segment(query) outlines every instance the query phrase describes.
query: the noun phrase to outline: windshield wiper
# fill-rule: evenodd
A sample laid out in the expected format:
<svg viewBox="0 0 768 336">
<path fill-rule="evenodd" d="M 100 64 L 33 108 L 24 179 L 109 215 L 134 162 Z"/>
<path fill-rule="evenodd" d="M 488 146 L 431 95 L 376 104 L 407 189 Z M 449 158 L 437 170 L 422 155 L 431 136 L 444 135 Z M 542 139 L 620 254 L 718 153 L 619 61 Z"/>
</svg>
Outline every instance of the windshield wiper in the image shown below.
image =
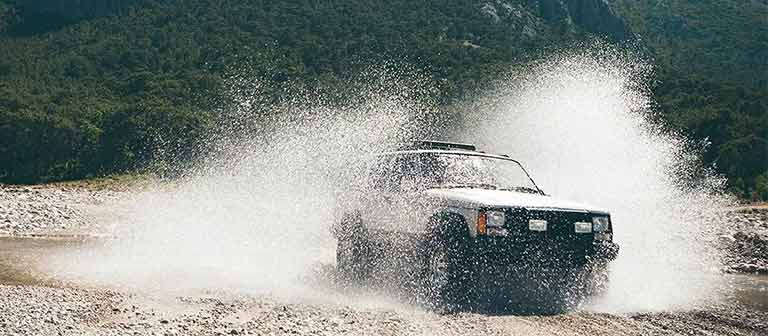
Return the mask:
<svg viewBox="0 0 768 336">
<path fill-rule="evenodd" d="M 500 188 L 499 187 L 493 184 L 485 183 L 467 183 L 463 184 L 451 184 L 439 186 L 442 188 L 480 188 L 496 190 Z"/>
<path fill-rule="evenodd" d="M 517 186 L 519 187 L 515 187 L 501 188 L 500 190 L 508 191 L 512 191 L 528 193 L 541 194 L 540 190 L 528 187 Z"/>
</svg>

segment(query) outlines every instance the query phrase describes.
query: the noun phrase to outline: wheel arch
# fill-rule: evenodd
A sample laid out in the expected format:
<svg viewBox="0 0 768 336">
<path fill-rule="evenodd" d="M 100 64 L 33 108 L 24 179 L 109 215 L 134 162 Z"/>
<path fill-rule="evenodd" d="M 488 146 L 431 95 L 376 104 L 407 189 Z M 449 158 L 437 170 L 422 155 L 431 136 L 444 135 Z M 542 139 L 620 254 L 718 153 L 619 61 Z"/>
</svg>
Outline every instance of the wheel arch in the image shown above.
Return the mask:
<svg viewBox="0 0 768 336">
<path fill-rule="evenodd" d="M 434 235 L 445 231 L 444 230 L 448 229 L 459 232 L 468 236 L 472 236 L 474 231 L 472 225 L 469 224 L 475 222 L 467 218 L 467 215 L 463 212 L 453 208 L 446 209 L 443 209 L 435 213 L 430 217 L 427 232 L 428 235 Z"/>
<path fill-rule="evenodd" d="M 357 233 L 359 233 L 364 229 L 362 221 L 362 216 L 359 211 L 355 210 L 355 211 L 346 212 L 342 214 L 340 218 L 331 225 L 331 233 L 334 238 L 348 237 Z"/>
</svg>

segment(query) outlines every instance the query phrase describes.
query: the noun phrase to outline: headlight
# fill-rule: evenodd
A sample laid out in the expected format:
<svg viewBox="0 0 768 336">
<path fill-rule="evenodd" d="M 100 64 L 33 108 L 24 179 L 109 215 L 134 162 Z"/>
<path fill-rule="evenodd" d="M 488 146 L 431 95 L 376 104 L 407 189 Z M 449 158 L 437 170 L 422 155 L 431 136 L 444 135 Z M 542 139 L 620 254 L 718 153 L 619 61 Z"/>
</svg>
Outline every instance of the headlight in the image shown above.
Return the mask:
<svg viewBox="0 0 768 336">
<path fill-rule="evenodd" d="M 610 225 L 610 218 L 607 216 L 596 216 L 592 218 L 592 230 L 595 232 L 605 232 L 609 231 Z"/>
<path fill-rule="evenodd" d="M 505 216 L 504 212 L 500 211 L 487 211 L 486 214 L 487 221 L 486 223 L 488 227 L 503 227 L 505 224 Z"/>
<path fill-rule="evenodd" d="M 498 211 L 491 210 L 487 211 L 480 211 L 477 220 L 477 235 L 501 236 L 505 236 L 509 233 L 504 227 L 506 219 L 503 211 Z"/>
<path fill-rule="evenodd" d="M 547 229 L 547 220 L 530 219 L 528 223 L 529 227 L 529 230 L 534 231 L 546 231 Z"/>
<path fill-rule="evenodd" d="M 576 233 L 588 233 L 592 232 L 592 229 L 593 223 L 587 222 L 577 222 L 575 223 L 574 224 L 574 228 Z"/>
</svg>

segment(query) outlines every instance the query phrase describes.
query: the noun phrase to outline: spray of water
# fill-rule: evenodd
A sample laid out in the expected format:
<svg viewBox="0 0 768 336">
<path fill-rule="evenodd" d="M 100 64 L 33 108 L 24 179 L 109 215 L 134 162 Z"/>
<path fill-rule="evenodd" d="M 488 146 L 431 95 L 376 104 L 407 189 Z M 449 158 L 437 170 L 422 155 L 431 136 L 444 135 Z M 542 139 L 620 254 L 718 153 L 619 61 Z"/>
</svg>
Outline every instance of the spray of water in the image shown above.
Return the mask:
<svg viewBox="0 0 768 336">
<path fill-rule="evenodd" d="M 221 111 L 220 127 L 211 135 L 204 160 L 180 178 L 139 193 L 116 207 L 111 225 L 117 238 L 99 249 L 83 251 L 65 256 L 53 263 L 54 271 L 60 278 L 96 285 L 116 286 L 136 290 L 170 293 L 223 289 L 292 297 L 307 296 L 306 277 L 317 272 L 318 265 L 334 264 L 335 243 L 330 234 L 330 225 L 337 220 L 336 206 L 347 190 L 357 185 L 360 177 L 356 174 L 372 154 L 390 149 L 422 130 L 417 116 L 427 115 L 430 108 L 423 87 L 430 87 L 417 76 L 404 80 L 396 73 L 371 71 L 362 82 L 353 78 L 347 85 L 356 91 L 351 98 L 340 102 L 336 96 L 304 90 L 277 104 L 265 98 L 263 82 L 239 78 L 232 78 L 227 108 Z"/>
<path fill-rule="evenodd" d="M 652 123 L 652 99 L 644 85 L 650 77 L 649 67 L 635 58 L 611 49 L 594 50 L 562 53 L 533 65 L 501 82 L 485 98 L 470 103 L 463 138 L 495 152 L 507 153 L 524 163 L 538 183 L 546 192 L 560 197 L 588 202 L 611 210 L 616 240 L 621 246 L 620 258 L 613 263 L 611 282 L 607 298 L 596 307 L 601 310 L 626 311 L 671 309 L 705 303 L 714 299 L 722 287 L 718 254 L 712 241 L 723 207 L 731 202 L 721 192 L 723 180 L 700 172 L 696 148 L 679 136 L 663 131 Z"/>
<path fill-rule="evenodd" d="M 360 81 L 349 82 L 346 103 L 337 104 L 311 91 L 294 92 L 277 104 L 265 98 L 262 81 L 233 79 L 220 128 L 210 137 L 208 151 L 199 165 L 178 180 L 137 194 L 116 208 L 113 223 L 117 238 L 101 249 L 87 251 L 52 262 L 59 277 L 83 282 L 165 292 L 175 289 L 232 289 L 276 295 L 307 296 L 303 279 L 319 264 L 333 264 L 334 244 L 328 227 L 336 219 L 335 208 L 348 189 L 360 182 L 355 170 L 366 163 L 370 154 L 391 148 L 401 141 L 431 133 L 435 123 L 423 121 L 433 110 L 419 98 L 429 96 L 430 81 L 418 76 L 393 75 L 388 70 L 363 76 Z M 729 200 L 718 193 L 722 180 L 706 176 L 692 184 L 688 178 L 697 174 L 696 154 L 682 137 L 660 131 L 648 120 L 652 110 L 650 96 L 643 85 L 650 76 L 646 65 L 611 49 L 600 53 L 567 53 L 548 58 L 512 74 L 482 98 L 465 104 L 463 125 L 441 129 L 444 133 L 520 159 L 547 192 L 561 197 L 590 202 L 612 210 L 616 241 L 622 245 L 621 258 L 614 263 L 610 294 L 597 308 L 612 311 L 668 309 L 705 302 L 719 286 L 717 255 L 709 241 L 719 210 Z"/>
</svg>

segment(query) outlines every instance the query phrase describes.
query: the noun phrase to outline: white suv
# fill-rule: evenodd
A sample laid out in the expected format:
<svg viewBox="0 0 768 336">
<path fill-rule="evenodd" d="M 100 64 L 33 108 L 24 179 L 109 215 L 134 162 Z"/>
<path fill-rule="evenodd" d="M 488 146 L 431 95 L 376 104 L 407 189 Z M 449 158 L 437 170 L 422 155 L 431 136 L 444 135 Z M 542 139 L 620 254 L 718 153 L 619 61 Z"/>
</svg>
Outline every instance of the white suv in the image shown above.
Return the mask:
<svg viewBox="0 0 768 336">
<path fill-rule="evenodd" d="M 553 198 L 540 190 L 520 163 L 504 155 L 493 155 L 478 151 L 471 145 L 431 141 L 418 141 L 394 152 L 382 153 L 367 173 L 366 183 L 354 209 L 346 209 L 344 216 L 332 229 L 337 239 L 337 266 L 342 279 L 358 282 L 375 281 L 377 265 L 405 282 L 418 284 L 419 292 L 438 308 L 451 310 L 472 308 L 513 310 L 518 312 L 555 313 L 568 309 L 599 293 L 607 281 L 607 263 L 618 255 L 618 245 L 612 242 L 613 227 L 608 211 L 582 204 Z M 407 261 L 398 266 L 392 261 Z"/>
</svg>

